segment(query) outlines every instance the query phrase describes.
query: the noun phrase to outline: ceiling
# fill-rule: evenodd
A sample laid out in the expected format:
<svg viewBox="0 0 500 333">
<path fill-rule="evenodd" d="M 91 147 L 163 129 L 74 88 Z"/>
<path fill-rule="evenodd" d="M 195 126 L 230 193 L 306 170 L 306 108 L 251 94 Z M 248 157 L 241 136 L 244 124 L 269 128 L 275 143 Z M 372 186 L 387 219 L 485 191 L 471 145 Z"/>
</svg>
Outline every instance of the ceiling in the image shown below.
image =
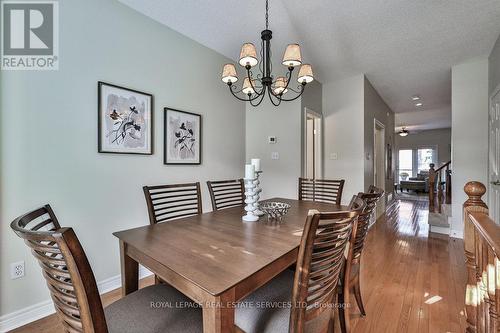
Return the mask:
<svg viewBox="0 0 500 333">
<path fill-rule="evenodd" d="M 363 72 L 395 113 L 415 112 L 433 114 L 432 110 L 450 110 L 451 98 L 451 67 L 472 58 L 488 55 L 500 33 L 500 0 L 494 0 L 323 0 L 270 0 L 270 28 L 273 32 L 272 48 L 274 52 L 274 64 L 278 62 L 287 43 L 298 42 L 302 47 L 304 61 L 311 63 L 319 80 L 324 83 L 354 75 Z M 207 0 L 203 1 L 187 0 L 118 0 L 208 47 L 236 61 L 239 55 L 239 48 L 243 42 L 253 42 L 260 46 L 260 32 L 264 27 L 264 0 L 243 1 L 233 0 Z M 422 96 L 423 108 L 416 109 L 410 97 L 416 94 Z"/>
<path fill-rule="evenodd" d="M 443 107 L 445 108 L 427 110 L 396 113 L 395 118 L 395 131 L 397 132 L 404 127 L 411 132 L 417 132 L 426 130 L 446 128 L 451 128 L 451 107 Z"/>
</svg>

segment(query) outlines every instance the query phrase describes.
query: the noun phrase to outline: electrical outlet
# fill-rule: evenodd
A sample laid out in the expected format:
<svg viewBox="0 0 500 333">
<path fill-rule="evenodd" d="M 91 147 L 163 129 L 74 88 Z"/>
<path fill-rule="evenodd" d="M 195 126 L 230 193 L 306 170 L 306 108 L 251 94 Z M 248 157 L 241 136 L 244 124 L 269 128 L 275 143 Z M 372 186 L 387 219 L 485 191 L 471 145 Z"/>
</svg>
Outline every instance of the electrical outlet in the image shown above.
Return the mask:
<svg viewBox="0 0 500 333">
<path fill-rule="evenodd" d="M 23 277 L 25 274 L 25 265 L 24 261 L 18 261 L 20 262 L 15 262 L 10 264 L 10 275 L 11 279 L 17 279 Z"/>
</svg>

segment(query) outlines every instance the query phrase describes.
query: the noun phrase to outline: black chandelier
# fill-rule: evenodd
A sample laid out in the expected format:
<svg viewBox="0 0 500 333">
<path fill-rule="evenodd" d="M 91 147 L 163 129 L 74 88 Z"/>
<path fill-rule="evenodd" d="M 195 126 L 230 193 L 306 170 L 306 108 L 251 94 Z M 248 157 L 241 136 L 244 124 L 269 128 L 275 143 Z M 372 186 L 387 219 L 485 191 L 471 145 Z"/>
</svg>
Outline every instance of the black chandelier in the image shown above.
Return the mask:
<svg viewBox="0 0 500 333">
<path fill-rule="evenodd" d="M 258 62 L 256 49 L 253 43 L 244 43 L 241 49 L 239 64 L 246 69 L 246 73 L 241 90 L 234 84 L 238 79 L 237 73 L 234 64 L 224 64 L 221 78 L 223 82 L 227 84 L 231 93 L 238 99 L 243 101 L 247 101 L 253 106 L 257 106 L 261 104 L 267 92 L 267 94 L 272 104 L 276 106 L 280 105 L 282 101 L 292 101 L 300 97 L 304 91 L 306 84 L 312 82 L 314 79 L 312 68 L 310 64 L 302 64 L 301 52 L 299 44 L 289 44 L 284 53 L 282 64 L 289 69 L 285 76 L 279 76 L 275 78 L 272 74 L 271 51 L 270 41 L 272 37 L 272 32 L 269 28 L 268 13 L 269 9 L 268 0 L 266 0 L 266 29 L 261 32 L 261 51 L 260 55 L 262 60 Z M 296 90 L 289 87 L 294 68 L 300 66 L 299 72 L 297 76 L 298 85 Z M 251 69 L 258 65 L 260 73 L 254 78 Z M 290 90 L 296 95 L 288 99 L 283 97 Z"/>
</svg>

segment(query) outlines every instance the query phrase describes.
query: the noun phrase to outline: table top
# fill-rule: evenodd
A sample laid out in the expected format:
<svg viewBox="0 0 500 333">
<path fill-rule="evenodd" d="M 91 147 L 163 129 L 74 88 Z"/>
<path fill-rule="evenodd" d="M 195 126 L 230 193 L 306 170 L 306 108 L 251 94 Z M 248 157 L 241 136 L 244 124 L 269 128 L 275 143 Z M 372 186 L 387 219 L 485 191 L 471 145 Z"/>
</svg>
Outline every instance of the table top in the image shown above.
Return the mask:
<svg viewBox="0 0 500 333">
<path fill-rule="evenodd" d="M 321 211 L 338 211 L 347 208 L 339 205 L 279 198 L 274 198 L 265 201 L 277 201 L 289 203 L 291 206 L 282 223 L 268 222 L 266 216 L 261 217 L 258 222 L 244 222 L 241 218 L 245 213 L 243 207 L 236 207 L 156 224 L 113 233 L 116 237 L 195 284 L 213 295 L 219 295 L 291 251 L 295 250 L 300 244 L 303 227 L 309 210 L 314 209 Z"/>
</svg>

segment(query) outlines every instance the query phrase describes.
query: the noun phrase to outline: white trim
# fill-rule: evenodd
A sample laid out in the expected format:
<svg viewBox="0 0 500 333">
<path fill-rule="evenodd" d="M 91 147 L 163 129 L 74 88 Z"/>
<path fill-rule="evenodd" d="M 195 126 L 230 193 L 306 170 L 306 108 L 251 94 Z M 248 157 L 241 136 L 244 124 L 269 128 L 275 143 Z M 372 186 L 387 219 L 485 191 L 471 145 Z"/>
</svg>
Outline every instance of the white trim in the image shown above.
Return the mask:
<svg viewBox="0 0 500 333">
<path fill-rule="evenodd" d="M 437 233 L 441 234 L 450 235 L 450 228 L 448 227 L 442 227 L 430 225 L 429 228 L 430 228 L 430 232 Z"/>
<path fill-rule="evenodd" d="M 55 309 L 52 300 L 47 300 L 15 311 L 0 317 L 0 332 L 6 332 L 30 323 L 55 313 Z M 117 275 L 103 280 L 97 283 L 98 289 L 100 294 L 103 294 L 121 287 L 121 275 Z M 154 274 L 146 268 L 140 265 L 139 268 L 139 278 L 141 279 Z"/>
<path fill-rule="evenodd" d="M 463 239 L 464 238 L 463 234 L 463 230 L 451 230 L 450 235 L 450 237 L 455 238 Z"/>
</svg>

